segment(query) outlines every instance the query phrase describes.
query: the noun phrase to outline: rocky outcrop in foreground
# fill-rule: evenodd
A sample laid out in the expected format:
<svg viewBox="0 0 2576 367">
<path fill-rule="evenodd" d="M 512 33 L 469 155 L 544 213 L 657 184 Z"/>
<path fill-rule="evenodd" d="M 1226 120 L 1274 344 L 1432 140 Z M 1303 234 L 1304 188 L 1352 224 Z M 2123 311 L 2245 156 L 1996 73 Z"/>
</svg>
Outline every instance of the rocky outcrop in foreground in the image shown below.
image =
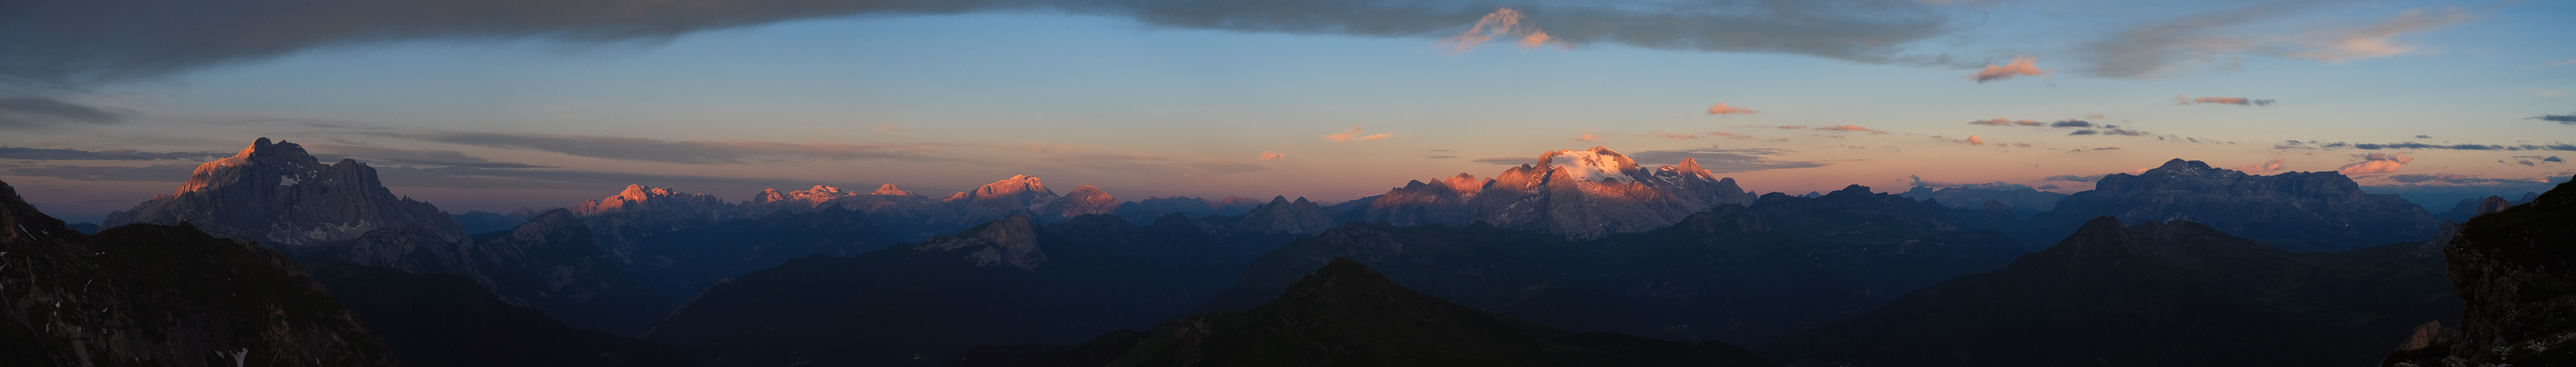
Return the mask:
<svg viewBox="0 0 2576 367">
<path fill-rule="evenodd" d="M 2415 366 L 2553 366 L 2576 365 L 2576 183 L 2564 183 L 2528 203 L 2477 216 L 2465 223 L 2445 249 L 2452 285 L 2466 306 L 2455 338 L 2444 343 L 2431 343 L 2392 354 L 2385 364 Z"/>
<path fill-rule="evenodd" d="M 283 255 L 256 245 L 213 237 L 188 224 L 172 226 L 146 224 L 122 226 L 91 235 L 78 234 L 24 202 L 10 186 L 0 182 L 0 366 L 399 366 L 383 341 L 352 318 L 351 313 Z"/>
</svg>

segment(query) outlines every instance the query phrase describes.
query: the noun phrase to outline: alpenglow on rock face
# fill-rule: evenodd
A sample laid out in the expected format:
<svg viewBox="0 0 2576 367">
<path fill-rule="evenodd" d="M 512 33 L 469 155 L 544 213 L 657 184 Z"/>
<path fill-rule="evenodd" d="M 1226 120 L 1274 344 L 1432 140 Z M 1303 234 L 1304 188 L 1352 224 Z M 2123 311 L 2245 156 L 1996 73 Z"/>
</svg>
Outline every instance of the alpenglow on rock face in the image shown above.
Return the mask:
<svg viewBox="0 0 2576 367">
<path fill-rule="evenodd" d="M 396 196 L 383 186 L 372 167 L 346 158 L 335 164 L 323 164 L 297 144 L 261 138 L 235 155 L 203 164 L 196 168 L 188 181 L 170 195 L 160 195 L 129 210 L 109 213 L 105 228 L 137 223 L 171 225 L 186 222 L 215 236 L 252 240 L 283 248 L 356 238 L 366 232 L 386 228 L 396 228 L 432 236 L 448 242 L 466 237 L 461 225 L 431 204 Z"/>
<path fill-rule="evenodd" d="M 2057 224 L 2051 233 L 2028 237 L 2034 241 L 2061 238 L 2079 223 L 2097 216 L 2113 216 L 2128 224 L 2168 220 L 2190 220 L 2231 234 L 2265 242 L 2293 251 L 2335 250 L 2429 239 L 2440 223 L 2420 206 L 2393 195 L 2364 193 L 2354 181 L 2336 172 L 2290 172 L 2266 176 L 2250 175 L 2237 171 L 2212 167 L 2202 162 L 2176 159 L 2141 174 L 2112 174 L 2101 179 L 2093 190 L 2070 195 L 2051 210 L 2033 218 Z"/>
<path fill-rule="evenodd" d="M 1506 170 L 1497 178 L 1480 180 L 1467 173 L 1432 183 L 1414 181 L 1373 199 L 1363 213 L 1362 221 L 1409 225 L 1486 223 L 1497 227 L 1534 230 L 1577 239 L 1591 239 L 1618 232 L 1639 232 L 1676 223 L 1691 214 L 1724 204 L 1749 204 L 1757 197 L 1743 190 L 1730 178 L 1718 178 L 1689 158 L 1674 165 L 1647 169 L 1625 156 L 1602 146 L 1584 150 L 1562 150 L 1543 153 L 1534 165 L 1526 164 Z"/>
</svg>

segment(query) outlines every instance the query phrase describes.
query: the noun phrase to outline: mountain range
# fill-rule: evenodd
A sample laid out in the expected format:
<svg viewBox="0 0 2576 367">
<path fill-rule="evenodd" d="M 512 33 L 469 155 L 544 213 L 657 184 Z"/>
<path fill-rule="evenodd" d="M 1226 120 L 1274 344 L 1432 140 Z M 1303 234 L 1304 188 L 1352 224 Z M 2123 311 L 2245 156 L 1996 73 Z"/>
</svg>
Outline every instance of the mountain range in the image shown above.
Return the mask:
<svg viewBox="0 0 2576 367">
<path fill-rule="evenodd" d="M 252 240 L 283 250 L 326 242 L 351 239 L 378 229 L 393 228 L 446 241 L 462 240 L 467 233 L 454 219 L 430 204 L 395 196 L 378 179 L 374 168 L 347 158 L 335 164 L 323 164 L 297 144 L 260 138 L 237 154 L 199 165 L 173 194 L 156 196 L 128 210 L 109 213 L 102 227 L 107 229 L 136 223 L 170 225 L 186 222 L 219 237 Z"/>
<path fill-rule="evenodd" d="M 1750 204 L 1757 196 L 1740 188 L 1731 178 L 1720 178 L 1687 157 L 1678 164 L 1647 169 L 1622 154 L 1601 146 L 1585 150 L 1561 150 L 1544 153 L 1533 162 L 1508 169 L 1492 179 L 1480 179 L 1465 173 L 1428 183 L 1415 180 L 1381 195 L 1355 200 L 1352 207 L 1335 208 L 1350 214 L 1353 221 L 1380 222 L 1403 226 L 1436 225 L 1459 226 L 1481 223 L 1500 228 L 1552 234 L 1572 239 L 1591 239 L 1622 232 L 1637 232 L 1670 225 L 1692 214 L 1724 204 Z"/>
<path fill-rule="evenodd" d="M 2032 215 L 2024 237 L 2036 248 L 2068 235 L 2083 223 L 2102 216 L 2114 217 L 2132 225 L 2149 221 L 2186 220 L 2292 251 L 2339 251 L 2400 242 L 2418 242 L 2433 236 L 2440 223 L 2421 206 L 2392 195 L 2365 193 L 2352 179 L 2335 172 L 2287 172 L 2271 175 L 2251 175 L 2238 171 L 2212 167 L 2202 162 L 2175 159 L 2138 174 L 2116 173 L 2101 178 L 2092 190 L 2069 195 L 2050 210 Z"/>
</svg>

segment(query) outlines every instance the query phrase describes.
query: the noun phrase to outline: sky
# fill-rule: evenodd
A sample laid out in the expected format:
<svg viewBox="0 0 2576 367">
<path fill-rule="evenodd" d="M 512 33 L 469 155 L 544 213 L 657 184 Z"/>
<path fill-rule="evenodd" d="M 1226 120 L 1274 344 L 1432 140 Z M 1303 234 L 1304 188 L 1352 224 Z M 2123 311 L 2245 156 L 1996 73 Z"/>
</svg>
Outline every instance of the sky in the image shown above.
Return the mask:
<svg viewBox="0 0 2576 367">
<path fill-rule="evenodd" d="M 234 153 L 261 136 L 298 143 L 327 160 L 354 158 L 375 166 L 393 191 L 456 212 L 572 205 L 636 183 L 745 200 L 760 189 L 828 185 L 864 190 L 886 183 L 935 197 L 1019 174 L 1039 176 L 1059 192 L 1090 183 L 1126 201 L 1156 196 L 1358 199 L 1405 183 L 1467 173 L 1486 178 L 1551 150 L 1608 146 L 1656 167 L 1689 157 L 1756 192 L 1830 191 L 1853 183 L 1896 192 L 1908 186 L 2017 185 L 2070 193 L 2088 189 L 2093 176 L 2140 171 L 2177 158 L 2256 173 L 2342 171 L 2373 192 L 2401 194 L 2439 213 L 2461 198 L 2540 191 L 2576 172 L 2576 87 L 2576 2 L 2302 1 L 1435 1 L 775 1 L 690 2 L 460 1 L 247 2 L 140 6 L 140 0 L 0 5 L 0 37 L 0 177 L 48 212 L 83 222 L 171 191 L 195 164 Z"/>
</svg>

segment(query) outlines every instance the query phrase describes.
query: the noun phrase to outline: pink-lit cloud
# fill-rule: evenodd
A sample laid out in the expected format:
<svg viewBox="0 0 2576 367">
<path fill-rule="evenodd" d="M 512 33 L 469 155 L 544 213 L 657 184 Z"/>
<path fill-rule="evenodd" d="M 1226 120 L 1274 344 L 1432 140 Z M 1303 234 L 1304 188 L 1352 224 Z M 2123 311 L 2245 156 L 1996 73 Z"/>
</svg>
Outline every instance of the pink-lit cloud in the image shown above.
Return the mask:
<svg viewBox="0 0 2576 367">
<path fill-rule="evenodd" d="M 1600 139 L 1592 134 L 1582 134 L 1575 138 L 1575 140 L 1584 141 L 1596 141 Z"/>
<path fill-rule="evenodd" d="M 2019 76 L 2031 76 L 2044 75 L 2048 72 L 2035 66 L 2036 58 L 2023 56 L 2016 56 L 2014 60 L 2004 65 L 1989 65 L 1980 71 L 1967 77 L 1980 83 L 2009 79 Z"/>
<path fill-rule="evenodd" d="M 1468 30 L 1457 36 L 1441 39 L 1439 44 L 1453 54 L 1467 52 L 1498 37 L 1515 39 L 1522 48 L 1537 49 L 1553 45 L 1560 48 L 1571 48 L 1570 44 L 1547 34 L 1534 25 L 1521 24 L 1525 17 L 1519 11 L 1509 8 L 1501 8 L 1483 17 Z"/>
<path fill-rule="evenodd" d="M 1371 135 L 1362 135 L 1365 130 L 1358 125 L 1354 125 L 1351 129 L 1342 133 L 1326 135 L 1322 138 L 1329 141 L 1340 142 L 1377 140 L 1391 137 L 1391 133 L 1383 133 Z"/>
<path fill-rule="evenodd" d="M 1987 142 L 1979 136 L 1972 135 L 1966 139 L 1966 142 L 1971 145 L 1983 145 Z"/>
<path fill-rule="evenodd" d="M 1808 127 L 1804 125 L 1784 125 L 1782 126 L 1776 126 L 1776 128 L 1783 129 L 1805 129 Z"/>
<path fill-rule="evenodd" d="M 2278 171 L 2285 167 L 2286 163 L 2285 159 L 2276 157 L 2266 162 L 2237 167 L 2235 169 L 2249 174 L 2273 172 Z"/>
<path fill-rule="evenodd" d="M 2338 172 L 2347 176 L 2354 175 L 2377 174 L 2397 172 L 2404 165 L 2416 160 L 2402 152 L 2393 154 L 2383 153 L 2370 153 L 2359 157 L 2365 160 L 2340 167 Z"/>
<path fill-rule="evenodd" d="M 1280 153 L 1266 151 L 1260 154 L 1259 159 L 1265 161 L 1273 160 L 1284 157 L 1284 154 Z"/>
<path fill-rule="evenodd" d="M 1721 102 L 1712 106 L 1707 109 L 1707 114 L 1712 115 L 1724 115 L 1747 114 L 1752 114 L 1758 112 L 1753 110 L 1729 106 Z"/>
<path fill-rule="evenodd" d="M 2470 16 L 2464 11 L 2449 9 L 2435 13 L 2428 13 L 2421 9 L 2409 9 L 2401 12 L 2394 17 L 2368 27 L 2320 31 L 2294 38 L 2299 45 L 2307 46 L 2306 50 L 2287 52 L 2284 56 L 2336 63 L 2350 60 L 2383 57 L 2418 52 L 2419 46 L 2394 42 L 2395 37 L 2409 33 L 2433 30 L 2469 20 Z"/>
</svg>

